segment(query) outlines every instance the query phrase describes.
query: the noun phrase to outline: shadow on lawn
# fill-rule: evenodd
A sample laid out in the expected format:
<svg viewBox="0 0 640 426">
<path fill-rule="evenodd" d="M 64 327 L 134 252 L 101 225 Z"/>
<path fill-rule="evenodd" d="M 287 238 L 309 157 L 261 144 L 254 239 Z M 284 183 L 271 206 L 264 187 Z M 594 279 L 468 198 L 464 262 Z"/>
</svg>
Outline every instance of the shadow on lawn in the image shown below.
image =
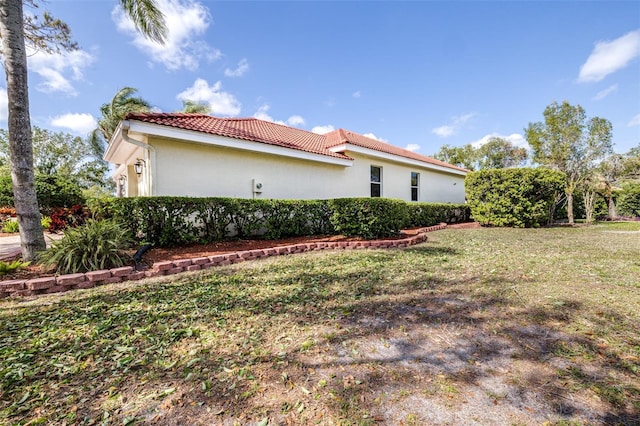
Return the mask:
<svg viewBox="0 0 640 426">
<path fill-rule="evenodd" d="M 630 424 L 640 422 L 640 390 L 636 384 L 638 363 L 633 364 L 591 338 L 560 331 L 560 325 L 585 315 L 580 304 L 567 300 L 560 306 L 526 307 L 512 289 L 514 280 L 497 275 L 487 279 L 475 276 L 453 281 L 444 276 L 416 270 L 415 276 L 398 280 L 385 275 L 385 262 L 394 262 L 397 252 L 373 252 L 365 259 L 347 254 L 333 259 L 339 266 L 332 272 L 314 268 L 315 256 L 300 257 L 293 272 L 290 266 L 267 266 L 182 278 L 173 283 L 157 284 L 144 291 L 128 289 L 52 304 L 50 320 L 78 335 L 56 341 L 54 336 L 35 335 L 42 346 L 32 357 L 60 357 L 64 354 L 79 354 L 73 362 L 86 366 L 51 375 L 44 371 L 26 378 L 43 381 L 35 385 L 40 389 L 63 383 L 69 392 L 86 392 L 83 399 L 77 398 L 74 419 L 98 418 L 116 386 L 126 400 L 115 400 L 112 416 L 152 420 L 160 424 L 194 423 L 205 424 L 222 422 L 225 418 L 258 419 L 268 416 L 282 420 L 303 414 L 309 422 L 324 411 L 327 415 L 349 420 L 385 416 L 376 400 L 394 389 L 420 390 L 421 398 L 446 398 L 467 387 L 486 388 L 486 381 L 516 362 L 524 362 L 533 369 L 520 377 L 504 377 L 514 394 L 491 397 L 524 406 L 535 399 L 544 401 L 536 407 L 566 419 L 578 418 L 606 424 Z M 406 250 L 419 262 L 419 256 L 456 256 L 456 251 L 435 247 L 423 247 Z M 572 396 L 585 388 L 597 393 L 607 407 L 604 411 Z M 12 392 L 10 387 L 22 381 L 3 382 L 2 397 L 15 404 L 25 392 Z M 169 395 L 143 398 L 141 392 L 161 386 L 175 390 Z M 263 295 L 258 288 L 252 295 L 241 289 L 250 284 L 276 289 Z M 65 407 L 63 392 L 49 396 L 49 405 Z M 307 330 L 290 341 L 286 339 L 288 326 Z M 602 322 L 621 321 L 614 313 L 603 311 Z M 77 338 L 86 327 L 95 331 L 84 341 Z M 125 363 L 122 346 L 136 348 L 129 358 Z M 631 377 L 626 384 L 616 382 L 612 377 Z M 16 410 L 14 420 L 28 415 L 23 410 Z M 226 344 L 219 346 L 210 340 L 219 338 Z M 104 377 L 97 381 L 87 381 L 87 377 Z M 97 332 L 102 333 L 100 341 L 93 340 Z M 77 324 L 73 317 L 87 318 Z M 548 418 L 544 412 L 533 419 Z M 25 345 L 21 352 L 34 352 Z"/>
</svg>

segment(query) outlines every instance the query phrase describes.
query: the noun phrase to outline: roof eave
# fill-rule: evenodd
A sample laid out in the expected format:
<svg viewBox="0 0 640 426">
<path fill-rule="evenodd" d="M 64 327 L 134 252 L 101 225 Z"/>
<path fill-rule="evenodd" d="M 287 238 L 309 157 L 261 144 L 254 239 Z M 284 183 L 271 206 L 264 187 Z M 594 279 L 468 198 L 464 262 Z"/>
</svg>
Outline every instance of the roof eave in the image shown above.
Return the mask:
<svg viewBox="0 0 640 426">
<path fill-rule="evenodd" d="M 443 166 L 398 155 L 372 149 L 349 143 L 345 143 L 329 148 L 332 152 L 343 153 L 349 151 L 373 157 L 410 165 L 417 166 L 437 171 L 464 176 L 470 172 L 453 166 L 449 167 Z"/>
<path fill-rule="evenodd" d="M 147 134 L 147 135 L 172 139 L 176 139 L 189 142 L 243 150 L 306 160 L 341 166 L 345 167 L 349 167 L 353 165 L 353 161 L 346 156 L 342 158 L 305 151 L 256 141 L 252 141 L 179 128 L 133 120 L 129 120 L 129 127 L 132 132 Z"/>
</svg>

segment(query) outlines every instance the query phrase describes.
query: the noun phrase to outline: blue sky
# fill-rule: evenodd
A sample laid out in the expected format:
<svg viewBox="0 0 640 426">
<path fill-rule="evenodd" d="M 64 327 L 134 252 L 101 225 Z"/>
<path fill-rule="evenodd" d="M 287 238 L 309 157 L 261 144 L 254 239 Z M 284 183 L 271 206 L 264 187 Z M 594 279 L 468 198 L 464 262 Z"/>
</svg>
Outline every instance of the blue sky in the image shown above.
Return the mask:
<svg viewBox="0 0 640 426">
<path fill-rule="evenodd" d="M 100 109 L 121 87 L 132 86 L 160 112 L 180 111 L 183 98 L 209 103 L 215 116 L 262 118 L 317 132 L 344 128 L 431 156 L 443 145 L 479 144 L 493 136 L 503 136 L 523 146 L 523 130 L 529 122 L 542 121 L 544 108 L 554 101 L 583 105 L 588 117 L 599 116 L 612 121 L 615 150 L 622 153 L 640 144 L 640 1 L 501 2 L 369 1 L 314 2 L 157 0 L 166 15 L 170 33 L 166 46 L 151 43 L 138 36 L 112 0 L 52 0 L 42 6 L 69 24 L 81 50 L 56 56 L 37 52 L 29 58 L 32 124 L 84 136 L 94 126 Z M 6 128 L 6 85 L 0 81 L 0 127 Z"/>
</svg>

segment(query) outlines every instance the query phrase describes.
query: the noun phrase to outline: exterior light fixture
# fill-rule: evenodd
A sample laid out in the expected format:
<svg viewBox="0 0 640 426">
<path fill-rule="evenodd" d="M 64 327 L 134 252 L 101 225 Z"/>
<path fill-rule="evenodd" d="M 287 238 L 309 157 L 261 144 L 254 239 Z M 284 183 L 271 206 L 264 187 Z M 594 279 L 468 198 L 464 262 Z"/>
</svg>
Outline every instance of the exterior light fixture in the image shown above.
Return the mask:
<svg viewBox="0 0 640 426">
<path fill-rule="evenodd" d="M 118 179 L 118 182 L 120 186 L 123 186 L 125 184 L 127 177 L 126 179 L 126 175 L 122 174 L 121 174 Z"/>
<path fill-rule="evenodd" d="M 145 164 L 144 160 L 138 158 L 134 164 L 134 170 L 138 177 L 140 177 L 142 173 L 143 168 Z"/>
</svg>

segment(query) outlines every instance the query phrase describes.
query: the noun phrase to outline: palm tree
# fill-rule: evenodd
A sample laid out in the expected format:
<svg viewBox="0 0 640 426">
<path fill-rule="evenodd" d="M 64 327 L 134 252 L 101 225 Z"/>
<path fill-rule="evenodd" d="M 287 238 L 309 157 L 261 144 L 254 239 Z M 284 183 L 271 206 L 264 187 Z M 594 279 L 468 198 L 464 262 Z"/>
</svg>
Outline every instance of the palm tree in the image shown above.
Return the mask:
<svg viewBox="0 0 640 426">
<path fill-rule="evenodd" d="M 212 110 L 208 104 L 194 101 L 190 100 L 183 100 L 183 108 L 182 112 L 186 113 L 190 113 L 209 114 Z"/>
<path fill-rule="evenodd" d="M 14 195 L 14 201 L 19 224 L 22 254 L 23 260 L 33 260 L 39 251 L 43 250 L 45 246 L 34 182 L 33 153 L 29 108 L 25 32 L 34 31 L 33 27 L 28 24 L 34 22 L 23 17 L 23 0 L 1 0 L 0 5 L 0 33 L 7 84 L 8 108 L 8 121 L 11 171 Z M 121 6 L 132 19 L 137 30 L 152 40 L 163 43 L 167 32 L 163 14 L 158 8 L 155 0 L 119 0 Z M 53 51 L 73 48 L 73 44 L 68 42 L 68 32 L 65 38 L 56 37 L 55 31 L 48 36 L 26 37 L 39 48 Z M 45 23 L 52 21 L 45 19 Z"/>
<path fill-rule="evenodd" d="M 134 112 L 149 112 L 151 108 L 150 104 L 143 98 L 133 96 L 138 90 L 130 87 L 124 87 L 118 91 L 112 99 L 110 103 L 103 104 L 100 109 L 102 117 L 98 122 L 98 129 L 95 131 L 99 131 L 106 141 L 110 140 L 117 127 L 121 120 L 123 120 L 127 113 Z"/>
</svg>

